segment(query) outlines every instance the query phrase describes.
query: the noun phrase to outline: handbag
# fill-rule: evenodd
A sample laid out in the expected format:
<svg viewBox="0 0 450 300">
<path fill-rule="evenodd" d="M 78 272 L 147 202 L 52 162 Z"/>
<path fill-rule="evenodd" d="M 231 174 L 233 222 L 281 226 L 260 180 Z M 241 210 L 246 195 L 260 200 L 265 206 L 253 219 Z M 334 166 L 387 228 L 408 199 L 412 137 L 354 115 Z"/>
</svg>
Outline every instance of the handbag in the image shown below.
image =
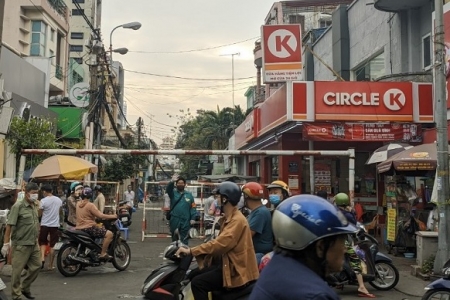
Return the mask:
<svg viewBox="0 0 450 300">
<path fill-rule="evenodd" d="M 169 212 L 166 213 L 166 220 L 169 221 L 170 221 L 171 217 L 171 212 L 180 201 L 183 198 L 184 194 L 183 193 L 171 208 L 170 208 Z"/>
</svg>

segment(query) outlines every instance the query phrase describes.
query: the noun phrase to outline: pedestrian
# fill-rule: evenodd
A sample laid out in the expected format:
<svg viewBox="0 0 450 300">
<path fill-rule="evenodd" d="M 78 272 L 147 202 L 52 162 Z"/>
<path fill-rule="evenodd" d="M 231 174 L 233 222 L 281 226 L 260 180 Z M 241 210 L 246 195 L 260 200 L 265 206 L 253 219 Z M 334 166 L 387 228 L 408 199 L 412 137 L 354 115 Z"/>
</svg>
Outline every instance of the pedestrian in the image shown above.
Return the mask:
<svg viewBox="0 0 450 300">
<path fill-rule="evenodd" d="M 12 255 L 12 275 L 11 279 L 12 291 L 12 296 L 13 300 L 21 299 L 22 294 L 28 299 L 35 299 L 30 290 L 31 285 L 38 276 L 41 266 L 41 259 L 40 250 L 38 244 L 38 236 L 39 226 L 37 208 L 35 207 L 38 196 L 39 188 L 36 183 L 31 182 L 26 185 L 25 190 L 24 199 L 16 202 L 12 207 L 9 214 L 5 232 L 4 241 L 1 251 L 2 255 L 6 257 L 10 250 Z M 21 274 L 26 265 L 28 267 L 28 271 L 21 284 Z"/>
<path fill-rule="evenodd" d="M 60 213 L 62 205 L 61 199 L 53 195 L 53 187 L 49 184 L 45 184 L 41 189 L 45 197 L 41 200 L 39 210 L 39 215 L 42 217 L 39 235 L 39 243 L 41 251 L 41 263 L 42 261 L 41 269 L 45 268 L 44 267 L 45 261 L 45 254 L 47 246 L 50 246 L 50 256 L 48 269 L 53 271 L 53 266 L 54 252 L 53 248 L 58 241 L 59 237 L 58 233 L 58 229 L 60 225 Z M 48 241 L 48 236 L 50 238 Z"/>
<path fill-rule="evenodd" d="M 124 196 L 124 201 L 126 201 L 126 204 L 129 211 L 130 217 L 131 219 L 134 203 L 135 197 L 135 193 L 132 189 L 132 186 L 130 185 L 127 186 L 127 191 L 125 191 Z"/>
<path fill-rule="evenodd" d="M 102 192 L 102 186 L 100 185 L 96 185 L 94 188 L 95 194 L 96 192 L 96 197 L 93 203 L 101 213 L 104 213 L 105 205 L 105 197 L 103 193 Z"/>
<path fill-rule="evenodd" d="M 185 191 L 186 181 L 183 177 L 174 176 L 171 181 L 167 186 L 166 191 L 170 199 L 170 210 L 168 213 L 170 216 L 169 224 L 172 237 L 172 241 L 176 240 L 174 233 L 177 228 L 179 230 L 180 238 L 183 243 L 187 245 L 189 240 L 189 232 L 191 225 L 195 224 L 195 220 L 197 216 L 196 205 L 193 195 L 189 191 Z M 176 183 L 176 189 L 174 187 Z"/>
</svg>

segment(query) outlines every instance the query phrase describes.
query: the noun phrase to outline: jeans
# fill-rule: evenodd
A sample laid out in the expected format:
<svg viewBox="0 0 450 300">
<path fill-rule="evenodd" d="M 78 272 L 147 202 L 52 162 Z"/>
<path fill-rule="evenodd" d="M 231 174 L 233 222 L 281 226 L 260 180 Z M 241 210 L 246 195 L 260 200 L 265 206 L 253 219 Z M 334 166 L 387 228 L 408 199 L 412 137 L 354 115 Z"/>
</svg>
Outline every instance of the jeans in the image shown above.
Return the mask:
<svg viewBox="0 0 450 300">
<path fill-rule="evenodd" d="M 211 291 L 215 291 L 223 289 L 223 275 L 221 266 L 215 265 L 202 270 L 192 279 L 191 283 L 191 287 L 193 295 L 195 300 L 209 300 L 208 293 Z"/>
</svg>

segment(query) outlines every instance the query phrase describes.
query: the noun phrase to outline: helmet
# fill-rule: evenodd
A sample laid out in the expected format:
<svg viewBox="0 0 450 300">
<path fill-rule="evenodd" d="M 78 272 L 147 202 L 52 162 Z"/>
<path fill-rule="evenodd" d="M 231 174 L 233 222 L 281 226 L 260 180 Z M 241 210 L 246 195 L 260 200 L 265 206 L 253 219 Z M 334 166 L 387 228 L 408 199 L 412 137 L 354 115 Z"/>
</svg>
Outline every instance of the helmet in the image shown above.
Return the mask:
<svg viewBox="0 0 450 300">
<path fill-rule="evenodd" d="M 347 220 L 343 214 L 338 208 L 322 198 L 312 195 L 298 195 L 289 198 L 281 203 L 274 212 L 272 220 L 273 230 L 276 242 L 279 247 L 291 250 L 303 250 L 313 243 L 326 237 L 339 235 L 356 233 L 357 229 L 351 224 Z"/>
<path fill-rule="evenodd" d="M 226 197 L 230 203 L 234 206 L 236 206 L 239 202 L 242 194 L 241 190 L 237 184 L 232 182 L 224 182 L 219 185 L 219 186 L 216 193 Z"/>
<path fill-rule="evenodd" d="M 102 186 L 100 185 L 96 185 L 94 188 L 95 191 L 97 191 L 101 192 L 102 190 Z"/>
<path fill-rule="evenodd" d="M 91 188 L 90 187 L 86 187 L 82 190 L 81 197 L 84 199 L 89 198 L 87 199 L 91 199 L 93 196 L 93 192 Z"/>
<path fill-rule="evenodd" d="M 269 190 L 273 188 L 278 188 L 282 189 L 282 191 L 286 199 L 290 194 L 290 192 L 287 184 L 284 182 L 280 180 L 275 180 L 277 181 L 274 181 L 270 184 L 267 187 L 268 191 Z"/>
<path fill-rule="evenodd" d="M 263 188 L 259 183 L 255 182 L 250 182 L 243 185 L 242 190 L 242 191 L 246 197 L 247 196 L 249 199 L 256 200 L 261 200 L 262 197 L 263 199 Z"/>
<path fill-rule="evenodd" d="M 349 206 L 350 204 L 350 200 L 347 194 L 345 193 L 338 193 L 335 197 L 334 199 L 336 206 Z"/>
<path fill-rule="evenodd" d="M 70 186 L 70 190 L 71 192 L 75 191 L 75 188 L 80 185 L 81 185 L 81 183 L 77 181 L 73 182 Z"/>
</svg>

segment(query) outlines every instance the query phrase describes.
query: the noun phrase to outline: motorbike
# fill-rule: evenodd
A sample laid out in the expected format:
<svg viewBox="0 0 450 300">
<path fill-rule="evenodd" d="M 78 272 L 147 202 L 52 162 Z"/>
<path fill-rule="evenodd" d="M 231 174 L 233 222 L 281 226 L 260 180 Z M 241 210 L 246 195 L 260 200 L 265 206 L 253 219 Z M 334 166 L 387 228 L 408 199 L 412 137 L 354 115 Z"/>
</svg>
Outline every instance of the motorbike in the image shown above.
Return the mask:
<svg viewBox="0 0 450 300">
<path fill-rule="evenodd" d="M 126 205 L 127 201 L 120 201 L 119 204 L 117 211 L 118 218 L 121 222 L 122 224 L 125 228 L 130 226 L 132 222 L 131 219 L 130 213 L 127 206 Z"/>
<path fill-rule="evenodd" d="M 109 261 L 103 261 L 99 258 L 101 251 L 103 239 L 95 239 L 91 236 L 83 231 L 77 230 L 68 230 L 60 229 L 62 237 L 62 241 L 57 243 L 53 249 L 58 250 L 57 261 L 57 267 L 60 273 L 66 277 L 71 277 L 75 276 L 83 269 L 90 267 L 97 267 L 103 265 Z M 126 270 L 130 263 L 131 257 L 131 251 L 129 246 L 125 240 L 121 237 L 121 233 L 119 227 L 118 220 L 103 220 L 102 222 L 106 229 L 113 233 L 113 239 L 107 252 L 112 258 L 110 261 L 117 270 L 122 271 Z"/>
<path fill-rule="evenodd" d="M 153 270 L 149 276 L 145 280 L 141 290 L 144 299 L 161 300 L 188 299 L 193 299 L 190 290 L 190 280 L 197 265 L 192 256 L 190 255 L 179 257 L 175 255 L 177 251 L 180 247 L 186 247 L 180 241 L 174 241 L 165 250 L 163 255 L 166 262 L 159 267 Z M 244 300 L 248 298 L 253 288 L 254 282 L 244 287 L 236 289 L 216 291 L 212 293 L 212 300 Z"/>
<path fill-rule="evenodd" d="M 356 244 L 363 253 L 365 266 L 367 270 L 363 274 L 363 280 L 375 288 L 384 291 L 392 289 L 398 284 L 399 278 L 399 273 L 397 269 L 393 264 L 392 260 L 387 256 L 379 251 L 378 242 L 375 238 L 368 234 L 363 229 L 358 232 Z M 347 284 L 358 286 L 356 275 L 350 266 L 348 257 L 346 255 L 346 258 L 343 269 L 340 273 L 331 274 L 327 279 L 328 283 L 332 286 L 337 287 L 342 287 Z"/>
<path fill-rule="evenodd" d="M 444 265 L 442 272 L 443 277 L 436 280 L 431 283 L 425 287 L 426 293 L 423 295 L 422 300 L 441 299 L 450 299 L 450 259 Z"/>
</svg>

